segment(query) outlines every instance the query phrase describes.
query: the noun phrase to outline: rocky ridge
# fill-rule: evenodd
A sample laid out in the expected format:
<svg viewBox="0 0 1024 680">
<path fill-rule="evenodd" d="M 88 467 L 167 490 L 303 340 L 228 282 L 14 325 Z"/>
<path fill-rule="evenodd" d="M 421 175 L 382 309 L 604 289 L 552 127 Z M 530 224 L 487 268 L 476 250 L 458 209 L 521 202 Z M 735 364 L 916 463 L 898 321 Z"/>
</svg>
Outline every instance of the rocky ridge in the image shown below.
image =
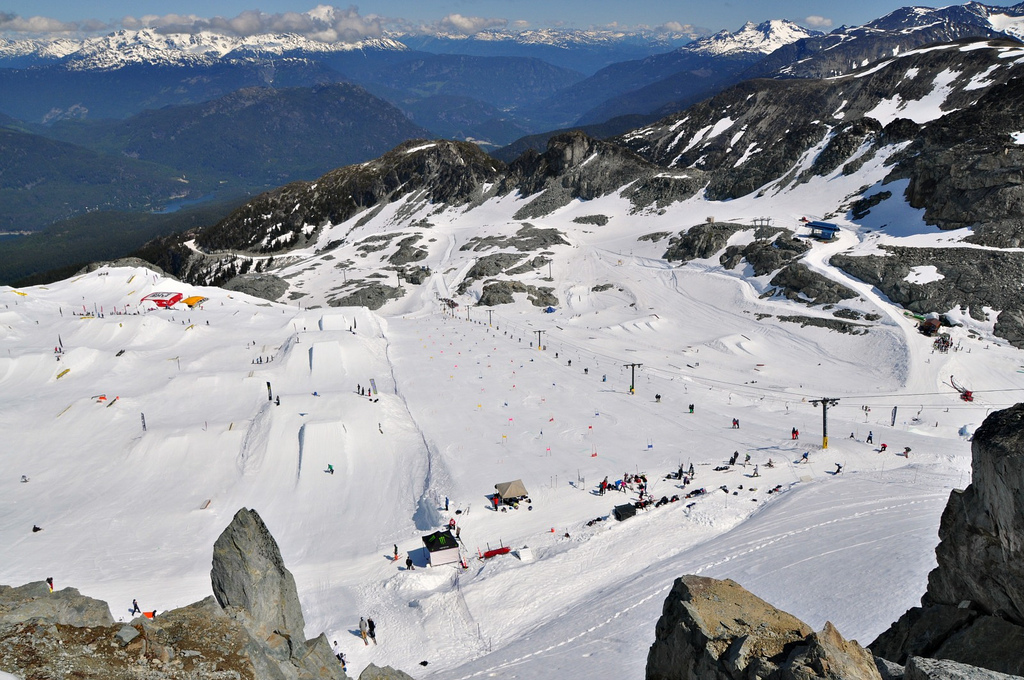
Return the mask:
<svg viewBox="0 0 1024 680">
<path fill-rule="evenodd" d="M 284 563 L 276 542 L 256 511 L 242 508 L 215 543 L 211 578 L 214 596 L 182 608 L 135 619 L 129 624 L 115 624 L 105 603 L 84 597 L 71 587 L 52 593 L 44 582 L 32 583 L 16 588 L 0 585 L 0 670 L 34 678 L 92 678 L 107 680 L 344 680 L 348 678 L 323 634 L 309 641 L 303 638 L 304 622 L 294 580 Z M 399 670 L 371 667 L 360 678 L 410 678 Z"/>
</svg>

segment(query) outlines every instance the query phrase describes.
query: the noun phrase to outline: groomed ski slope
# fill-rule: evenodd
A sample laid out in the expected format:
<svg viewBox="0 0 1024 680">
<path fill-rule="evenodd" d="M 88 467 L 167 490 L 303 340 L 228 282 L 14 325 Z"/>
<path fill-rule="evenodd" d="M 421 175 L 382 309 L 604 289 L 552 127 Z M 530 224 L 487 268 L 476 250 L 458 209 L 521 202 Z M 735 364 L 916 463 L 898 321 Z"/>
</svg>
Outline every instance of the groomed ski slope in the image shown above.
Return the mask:
<svg viewBox="0 0 1024 680">
<path fill-rule="evenodd" d="M 419 678 L 504 677 L 640 677 L 663 600 L 674 578 L 688 572 L 733 579 L 817 627 L 831 619 L 845 635 L 868 642 L 921 596 L 932 564 L 938 518 L 950 489 L 969 484 L 969 445 L 958 433 L 969 432 L 1008 395 L 984 391 L 1011 388 L 1018 352 L 953 330 L 965 351 L 931 355 L 930 342 L 894 322 L 857 337 L 755 319 L 755 314 L 784 303 L 759 300 L 741 280 L 698 267 L 670 268 L 657 261 L 592 248 L 580 253 L 580 280 L 613 267 L 624 286 L 598 295 L 583 284 L 562 313 L 544 316 L 528 305 L 496 309 L 489 327 L 480 308 L 445 316 L 427 292 L 403 316 L 379 317 L 361 309 L 301 309 L 166 280 L 143 269 L 105 269 L 53 285 L 0 293 L 0 425 L 4 433 L 0 538 L 6 547 L 0 583 L 18 584 L 47 577 L 109 602 L 116 618 L 126 619 L 132 597 L 147 609 L 167 610 L 208 596 L 211 546 L 239 506 L 257 508 L 274 534 L 299 587 L 309 636 L 324 630 L 348 653 L 354 676 L 369 662 L 406 669 Z M 705 487 L 707 494 L 646 511 L 621 524 L 608 517 L 613 507 L 636 496 L 594 491 L 604 475 L 614 482 L 625 472 L 647 472 L 655 498 Z M 470 568 L 425 568 L 420 536 L 457 518 Z M 210 297 L 203 309 L 142 311 L 139 315 L 113 316 L 112 308 L 136 312 L 141 297 L 154 290 L 178 290 Z M 532 508 L 496 513 L 487 506 L 494 483 L 519 478 L 530 489 Z M 820 412 L 804 400 L 825 395 L 842 399 L 829 413 L 830 447 L 820 450 Z M 354 630 L 361 614 L 376 618 L 380 645 L 363 648 Z M 531 548 L 532 563 L 508 555 L 481 562 L 476 552 L 501 545 Z M 952 371 L 970 381 L 979 401 L 966 405 L 944 382 Z M 698 476 L 686 490 L 663 474 L 693 462 Z M 735 450 L 752 456 L 749 466 L 716 472 Z M 629 362 L 640 363 L 636 395 L 628 395 Z M 380 392 L 375 402 L 355 392 L 373 378 Z M 884 454 L 864 442 L 868 431 L 890 447 Z M 103 318 L 75 316 L 94 307 L 105 311 Z M 530 345 L 544 329 L 544 352 Z M 398 566 L 389 558 L 396 542 L 402 554 Z M 893 405 L 899 406 L 896 427 L 888 426 Z M 267 400 L 267 381 L 282 405 Z M 407 553 L 419 568 L 404 570 Z"/>
</svg>

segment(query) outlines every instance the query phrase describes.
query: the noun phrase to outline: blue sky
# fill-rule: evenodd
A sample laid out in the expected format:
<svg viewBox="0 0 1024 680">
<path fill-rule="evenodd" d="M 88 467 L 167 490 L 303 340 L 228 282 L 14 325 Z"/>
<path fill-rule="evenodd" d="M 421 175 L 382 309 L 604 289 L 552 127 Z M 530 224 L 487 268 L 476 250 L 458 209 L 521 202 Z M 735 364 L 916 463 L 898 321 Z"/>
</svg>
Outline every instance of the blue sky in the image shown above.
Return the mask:
<svg viewBox="0 0 1024 680">
<path fill-rule="evenodd" d="M 470 33 L 483 27 L 608 26 L 693 26 L 716 30 L 735 30 L 747 21 L 759 22 L 771 18 L 785 18 L 821 30 L 862 23 L 885 14 L 898 7 L 915 3 L 896 0 L 862 0 L 858 2 L 825 2 L 813 0 L 727 0 L 720 2 L 681 0 L 641 0 L 637 2 L 602 0 L 379 0 L 353 5 L 337 5 L 337 13 L 353 33 L 398 27 L 444 25 Z M 205 2 L 198 0 L 95 0 L 85 3 L 80 0 L 0 0 L 0 31 L 6 34 L 85 29 L 102 30 L 143 25 L 182 25 L 214 19 L 215 25 L 233 27 L 240 33 L 264 25 L 300 25 L 299 16 L 314 9 L 316 0 L 240 0 Z"/>
</svg>

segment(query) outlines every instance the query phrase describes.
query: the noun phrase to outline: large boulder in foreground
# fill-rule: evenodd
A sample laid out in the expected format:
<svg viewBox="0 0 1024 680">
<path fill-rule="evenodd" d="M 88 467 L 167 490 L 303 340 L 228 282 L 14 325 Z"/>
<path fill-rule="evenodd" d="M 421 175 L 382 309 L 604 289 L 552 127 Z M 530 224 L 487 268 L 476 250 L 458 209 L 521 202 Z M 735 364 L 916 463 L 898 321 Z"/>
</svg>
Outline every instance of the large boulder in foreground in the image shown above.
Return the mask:
<svg viewBox="0 0 1024 680">
<path fill-rule="evenodd" d="M 51 593 L 47 584 L 40 580 L 17 587 L 0 585 L 0 624 L 11 624 L 37 620 L 48 623 L 81 627 L 113 625 L 113 620 L 108 605 L 103 601 L 81 595 L 76 588 L 67 588 Z"/>
<path fill-rule="evenodd" d="M 873 657 L 856 643 L 844 640 L 830 623 L 820 633 L 814 633 L 808 625 L 751 594 L 735 582 L 688 575 L 677 579 L 663 607 L 663 614 L 656 627 L 656 639 L 649 652 L 646 673 L 647 680 L 744 680 L 756 678 L 794 679 L 827 678 L 850 680 L 881 680 Z"/>
<path fill-rule="evenodd" d="M 972 482 L 965 491 L 953 491 L 942 517 L 939 532 L 940 542 L 935 551 L 939 566 L 930 573 L 926 599 L 931 603 L 954 605 L 968 599 L 982 612 L 1002 617 L 1018 625 L 1024 625 L 1024 403 L 988 416 L 974 436 L 972 446 Z"/>
<path fill-rule="evenodd" d="M 912 608 L 869 646 L 879 656 L 902 665 L 915 656 L 954 661 L 1006 674 L 1024 676 L 1024 483 L 1024 403 L 990 415 L 975 433 L 972 445 L 973 480 L 966 490 L 953 490 L 942 516 L 936 553 L 938 565 L 931 573 L 921 607 Z"/>
<path fill-rule="evenodd" d="M 293 575 L 286 569 L 277 543 L 256 511 L 242 508 L 235 515 L 231 522 L 215 542 L 211 578 L 215 599 L 225 610 L 244 610 L 249 627 L 262 637 L 275 633 L 282 636 L 301 638 L 304 630 L 304 621 Z"/>
</svg>

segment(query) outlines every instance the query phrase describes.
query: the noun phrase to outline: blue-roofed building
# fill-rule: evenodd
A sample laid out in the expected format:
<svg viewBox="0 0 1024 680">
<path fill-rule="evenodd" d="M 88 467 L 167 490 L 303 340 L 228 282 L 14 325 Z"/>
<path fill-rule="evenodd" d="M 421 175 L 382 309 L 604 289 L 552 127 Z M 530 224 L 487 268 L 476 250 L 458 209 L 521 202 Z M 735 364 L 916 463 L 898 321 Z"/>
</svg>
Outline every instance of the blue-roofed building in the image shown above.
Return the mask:
<svg viewBox="0 0 1024 680">
<path fill-rule="evenodd" d="M 811 229 L 811 236 L 820 240 L 832 240 L 838 235 L 840 228 L 838 225 L 830 223 L 818 221 L 810 221 L 807 226 Z"/>
</svg>

